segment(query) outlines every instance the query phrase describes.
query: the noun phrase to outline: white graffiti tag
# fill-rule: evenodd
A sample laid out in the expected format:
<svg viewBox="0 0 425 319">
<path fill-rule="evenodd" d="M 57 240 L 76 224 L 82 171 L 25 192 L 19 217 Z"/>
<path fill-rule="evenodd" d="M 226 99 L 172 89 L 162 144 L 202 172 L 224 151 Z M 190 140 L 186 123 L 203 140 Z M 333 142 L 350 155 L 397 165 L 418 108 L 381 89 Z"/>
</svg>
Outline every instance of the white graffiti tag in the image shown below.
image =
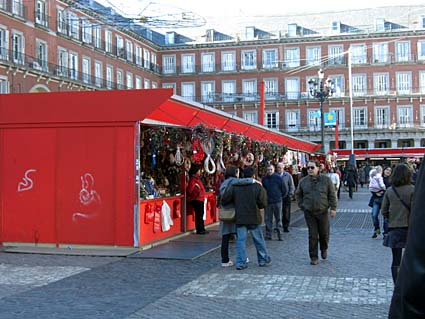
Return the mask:
<svg viewBox="0 0 425 319">
<path fill-rule="evenodd" d="M 100 197 L 94 188 L 94 177 L 89 173 L 85 173 L 81 178 L 82 188 L 80 192 L 80 202 L 85 206 L 87 206 L 92 203 L 96 203 L 101 204 L 101 199 Z"/>
<path fill-rule="evenodd" d="M 24 178 L 22 179 L 23 181 L 18 183 L 18 187 L 17 191 L 20 192 L 27 191 L 33 188 L 33 180 L 29 177 L 27 176 L 31 173 L 37 171 L 34 169 L 28 169 L 24 174 Z"/>
</svg>

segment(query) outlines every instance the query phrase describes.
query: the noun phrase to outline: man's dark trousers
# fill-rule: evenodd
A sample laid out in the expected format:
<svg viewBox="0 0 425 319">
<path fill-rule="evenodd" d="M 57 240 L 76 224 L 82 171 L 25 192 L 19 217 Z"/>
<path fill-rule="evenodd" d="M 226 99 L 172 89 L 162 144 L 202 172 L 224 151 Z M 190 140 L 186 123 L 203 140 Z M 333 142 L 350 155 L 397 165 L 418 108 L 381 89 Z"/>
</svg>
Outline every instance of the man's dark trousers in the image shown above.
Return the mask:
<svg viewBox="0 0 425 319">
<path fill-rule="evenodd" d="M 288 196 L 284 198 L 282 204 L 282 220 L 283 228 L 286 229 L 288 228 L 290 223 L 291 207 L 291 198 L 292 197 Z"/>
<path fill-rule="evenodd" d="M 308 227 L 309 239 L 309 255 L 311 259 L 318 259 L 318 244 L 320 244 L 320 250 L 325 252 L 328 248 L 329 239 L 330 231 L 330 226 L 329 221 L 328 212 L 320 213 L 313 213 L 308 211 L 304 211 L 305 219 Z"/>
</svg>

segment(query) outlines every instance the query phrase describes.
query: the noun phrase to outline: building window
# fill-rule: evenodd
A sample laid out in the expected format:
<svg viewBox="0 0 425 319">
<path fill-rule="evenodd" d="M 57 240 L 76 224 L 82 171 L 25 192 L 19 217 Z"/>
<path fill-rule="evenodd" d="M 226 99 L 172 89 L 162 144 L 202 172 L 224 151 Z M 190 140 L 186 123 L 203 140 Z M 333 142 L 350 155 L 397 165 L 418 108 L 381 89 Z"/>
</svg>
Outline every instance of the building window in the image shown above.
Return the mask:
<svg viewBox="0 0 425 319">
<path fill-rule="evenodd" d="M 373 63 L 388 63 L 389 61 L 388 47 L 388 43 L 386 42 L 382 43 L 374 43 L 373 46 Z"/>
<path fill-rule="evenodd" d="M 274 130 L 279 130 L 279 112 L 266 112 L 265 115 L 265 124 L 267 128 Z"/>
<path fill-rule="evenodd" d="M 330 112 L 335 112 L 337 121 L 338 121 L 338 127 L 340 128 L 344 128 L 345 126 L 345 109 L 343 108 L 330 108 Z"/>
<path fill-rule="evenodd" d="M 264 50 L 263 51 L 263 68 L 265 69 L 269 69 L 278 68 L 279 65 L 278 64 L 277 49 L 266 49 Z"/>
<path fill-rule="evenodd" d="M 38 68 L 43 70 L 46 71 L 48 70 L 48 47 L 46 42 L 38 39 L 36 39 L 36 45 L 37 49 L 36 56 L 36 61 L 33 62 L 33 68 Z"/>
<path fill-rule="evenodd" d="M 70 78 L 73 79 L 77 80 L 78 78 L 78 74 L 79 70 L 78 65 L 78 54 L 73 52 L 70 52 L 69 55 L 69 66 Z"/>
<path fill-rule="evenodd" d="M 297 35 L 297 24 L 288 24 L 288 35 L 289 37 L 293 37 Z"/>
<path fill-rule="evenodd" d="M 116 53 L 115 51 L 116 56 L 121 58 L 125 58 L 124 41 L 124 40 L 121 36 L 117 35 L 116 36 Z"/>
<path fill-rule="evenodd" d="M 425 94 L 425 71 L 420 71 L 419 74 L 419 87 L 420 93 Z"/>
<path fill-rule="evenodd" d="M 105 51 L 109 53 L 112 53 L 112 32 L 108 30 L 105 30 Z"/>
<path fill-rule="evenodd" d="M 116 77 L 117 89 L 123 89 L 123 71 L 118 69 L 117 69 L 116 73 Z"/>
<path fill-rule="evenodd" d="M 65 50 L 67 49 L 59 48 L 58 49 L 58 57 L 57 64 L 58 62 L 58 67 L 56 71 L 56 75 L 59 76 L 67 76 L 68 72 L 68 52 Z"/>
<path fill-rule="evenodd" d="M 126 45 L 126 60 L 132 62 L 133 62 L 133 43 L 131 41 L 127 40 L 125 41 Z"/>
<path fill-rule="evenodd" d="M 0 94 L 5 94 L 9 93 L 9 83 L 7 79 L 8 78 L 2 77 L 0 77 Z"/>
<path fill-rule="evenodd" d="M 390 123 L 390 111 L 389 106 L 383 106 L 381 107 L 376 107 L 375 110 L 375 127 L 379 129 L 387 129 Z"/>
<path fill-rule="evenodd" d="M 82 31 L 83 35 L 83 42 L 89 44 L 92 42 L 92 25 L 87 21 L 83 19 L 81 22 Z"/>
<path fill-rule="evenodd" d="M 285 61 L 283 66 L 293 68 L 291 67 L 296 67 L 300 66 L 300 49 L 298 48 L 289 48 L 285 49 Z"/>
<path fill-rule="evenodd" d="M 307 111 L 307 124 L 310 131 L 320 131 L 321 129 L 321 114 L 319 109 L 311 109 Z"/>
<path fill-rule="evenodd" d="M 234 71 L 236 70 L 235 53 L 236 52 L 222 52 L 221 56 L 222 66 L 222 71 Z"/>
<path fill-rule="evenodd" d="M 300 83 L 299 78 L 285 78 L 285 90 L 286 98 L 289 99 L 298 99 L 300 96 Z"/>
<path fill-rule="evenodd" d="M 214 102 L 215 90 L 215 82 L 213 81 L 202 81 L 201 84 L 201 99 L 203 103 Z"/>
<path fill-rule="evenodd" d="M 222 83 L 222 87 L 223 101 L 226 102 L 233 102 L 235 98 L 236 89 L 236 85 L 235 81 L 223 81 Z"/>
<path fill-rule="evenodd" d="M 345 80 L 343 75 L 332 75 L 328 77 L 333 81 L 334 87 L 334 92 L 333 96 L 336 97 L 344 97 L 345 95 Z"/>
<path fill-rule="evenodd" d="M 9 46 L 8 42 L 9 36 L 9 32 L 7 29 L 0 27 L 0 60 L 7 61 L 9 58 Z"/>
<path fill-rule="evenodd" d="M 14 63 L 20 64 L 24 64 L 25 60 L 24 59 L 24 38 L 23 34 L 15 32 L 13 32 L 12 37 L 12 58 Z"/>
<path fill-rule="evenodd" d="M 176 83 L 162 83 L 162 88 L 172 88 L 173 90 L 173 94 L 177 94 L 176 89 Z"/>
<path fill-rule="evenodd" d="M 253 79 L 249 80 L 243 80 L 242 83 L 242 92 L 244 97 L 244 101 L 253 101 L 257 99 L 257 80 Z"/>
<path fill-rule="evenodd" d="M 341 23 L 338 21 L 333 21 L 331 25 L 331 31 L 333 34 L 337 34 L 340 33 L 340 27 Z"/>
<path fill-rule="evenodd" d="M 412 106 L 408 105 L 406 106 L 397 106 L 397 122 L 398 126 L 403 127 L 412 127 L 413 125 L 413 110 Z"/>
<path fill-rule="evenodd" d="M 399 62 L 407 62 L 412 60 L 411 57 L 410 42 L 406 41 L 402 41 L 404 42 L 396 42 L 396 61 Z"/>
<path fill-rule="evenodd" d="M 332 45 L 328 47 L 328 64 L 331 65 L 339 65 L 344 63 L 344 57 L 343 46 L 341 45 Z"/>
<path fill-rule="evenodd" d="M 157 82 L 153 81 L 150 83 L 152 83 L 151 86 L 152 89 L 154 89 L 158 87 L 158 86 Z"/>
<path fill-rule="evenodd" d="M 132 89 L 133 87 L 133 74 L 129 72 L 127 72 L 126 75 L 126 88 L 128 89 Z"/>
<path fill-rule="evenodd" d="M 143 85 L 142 87 L 142 78 L 140 76 L 136 76 L 135 79 L 135 89 L 142 89 Z"/>
<path fill-rule="evenodd" d="M 366 75 L 364 74 L 353 74 L 352 77 L 352 92 L 354 96 L 365 96 L 367 93 L 367 88 Z"/>
<path fill-rule="evenodd" d="M 181 91 L 182 89 L 181 96 L 189 100 L 195 100 L 195 83 L 193 82 L 183 82 L 181 85 Z"/>
<path fill-rule="evenodd" d="M 374 85 L 374 94 L 377 95 L 388 95 L 389 93 L 389 74 L 387 73 L 376 73 L 373 75 Z"/>
<path fill-rule="evenodd" d="M 13 0 L 12 3 L 12 13 L 19 16 L 23 17 L 24 8 L 23 7 L 23 0 Z"/>
<path fill-rule="evenodd" d="M 375 31 L 379 32 L 384 31 L 385 31 L 385 19 L 383 18 L 376 18 L 375 21 Z"/>
<path fill-rule="evenodd" d="M 98 61 L 95 61 L 95 85 L 98 87 L 102 87 L 103 81 L 103 67 L 102 62 Z"/>
<path fill-rule="evenodd" d="M 257 67 L 256 55 L 256 51 L 254 50 L 244 50 L 241 52 L 242 70 L 249 70 L 256 69 Z"/>
<path fill-rule="evenodd" d="M 306 52 L 307 65 L 313 65 L 317 66 L 321 65 L 321 47 L 319 46 L 317 47 L 307 47 Z"/>
<path fill-rule="evenodd" d="M 412 92 L 412 77 L 411 72 L 396 72 L 396 86 L 397 94 L 404 95 L 413 93 Z"/>
<path fill-rule="evenodd" d="M 298 110 L 287 110 L 286 113 L 286 127 L 288 131 L 298 131 L 300 127 L 300 111 Z"/>
<path fill-rule="evenodd" d="M 270 100 L 279 98 L 278 97 L 278 80 L 275 78 L 271 79 L 264 79 L 264 83 L 265 99 Z"/>
<path fill-rule="evenodd" d="M 245 120 L 246 121 L 252 123 L 258 123 L 258 112 L 256 111 L 244 111 L 243 113 L 243 117 Z"/>
<path fill-rule="evenodd" d="M 106 70 L 106 87 L 109 89 L 113 88 L 114 76 L 113 70 L 113 66 L 111 65 L 107 65 Z"/>
<path fill-rule="evenodd" d="M 149 50 L 145 49 L 143 49 L 143 67 L 149 69 L 150 69 L 150 55 Z M 170 73 L 175 73 L 175 66 L 173 69 L 174 71 Z M 173 61 L 174 65 L 175 63 L 175 57 Z M 164 62 L 164 57 L 163 59 L 163 64 Z"/>
<path fill-rule="evenodd" d="M 150 80 L 148 79 L 144 79 L 144 87 L 145 89 L 149 89 L 151 85 L 150 84 Z"/>
<path fill-rule="evenodd" d="M 57 30 L 58 32 L 63 34 L 67 34 L 66 14 L 63 8 L 58 7 L 57 10 Z"/>
<path fill-rule="evenodd" d="M 135 53 L 136 65 L 141 66 L 142 66 L 142 53 L 143 55 L 142 50 L 142 48 L 140 46 L 136 46 L 135 49 Z"/>
<path fill-rule="evenodd" d="M 366 64 L 367 62 L 367 48 L 365 44 L 352 44 L 354 45 L 350 45 L 351 63 L 354 64 Z"/>
<path fill-rule="evenodd" d="M 73 13 L 69 13 L 68 16 L 68 22 L 69 36 L 70 36 L 75 39 L 79 39 L 79 19 L 77 15 Z"/>
<path fill-rule="evenodd" d="M 425 105 L 420 105 L 420 125 L 423 127 L 425 127 Z"/>
<path fill-rule="evenodd" d="M 182 57 L 182 65 L 181 69 L 182 73 L 194 73 L 195 71 L 195 55 L 193 54 L 183 54 Z"/>
<path fill-rule="evenodd" d="M 176 59 L 175 55 L 165 55 L 162 57 L 163 61 L 163 74 L 172 74 L 176 73 L 176 65 L 175 61 Z"/>
<path fill-rule="evenodd" d="M 99 26 L 94 26 L 92 27 L 93 31 L 93 38 L 94 46 L 97 48 L 101 48 L 101 27 Z"/>
<path fill-rule="evenodd" d="M 82 81 L 85 83 L 90 83 L 90 70 L 91 68 L 90 63 L 90 59 L 87 57 L 83 57 L 82 60 Z"/>
<path fill-rule="evenodd" d="M 354 128 L 367 128 L 368 124 L 367 119 L 367 107 L 355 107 L 357 108 L 353 108 L 353 112 Z"/>
<path fill-rule="evenodd" d="M 425 41 L 418 41 L 417 43 L 418 59 L 419 60 L 425 60 Z"/>
<path fill-rule="evenodd" d="M 47 27 L 48 26 L 47 11 L 46 1 L 44 0 L 37 0 L 36 5 L 36 15 L 35 19 L 37 24 Z"/>
<path fill-rule="evenodd" d="M 215 54 L 213 53 L 202 53 L 201 57 L 202 61 L 201 65 L 202 69 L 202 72 L 206 73 L 215 71 Z"/>
</svg>

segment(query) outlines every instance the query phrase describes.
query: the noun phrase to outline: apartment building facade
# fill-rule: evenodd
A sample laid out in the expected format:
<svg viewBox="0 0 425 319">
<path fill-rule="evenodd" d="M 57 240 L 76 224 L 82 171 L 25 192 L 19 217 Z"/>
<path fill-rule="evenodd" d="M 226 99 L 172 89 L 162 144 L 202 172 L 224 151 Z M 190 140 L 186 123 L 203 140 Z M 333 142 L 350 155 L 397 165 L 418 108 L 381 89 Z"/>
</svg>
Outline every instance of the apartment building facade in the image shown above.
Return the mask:
<svg viewBox="0 0 425 319">
<path fill-rule="evenodd" d="M 400 8 L 375 12 L 366 23 L 358 20 L 362 26 L 336 21 L 333 14 L 315 30 L 314 25 L 304 27 L 302 17 L 295 23 L 291 21 L 281 27 L 285 31 L 272 33 L 251 26 L 245 28 L 243 36 L 231 36 L 209 28 L 201 41 L 195 41 L 171 31 L 163 35 L 146 28 L 138 29 L 131 24 L 113 23 L 107 11 L 100 12 L 93 1 L 83 2 L 48 0 L 0 0 L 0 87 L 2 93 L 46 91 L 117 89 L 168 87 L 185 98 L 214 107 L 256 123 L 259 119 L 260 103 L 260 83 L 265 82 L 265 126 L 320 144 L 320 102 L 310 93 L 308 81 L 317 80 L 319 68 L 333 81 L 334 93 L 323 105 L 324 113 L 335 112 L 339 125 L 339 143 L 335 146 L 335 127 L 325 127 L 325 152 L 334 149 L 385 149 L 425 147 L 425 6 L 411 7 L 410 20 L 396 21 Z M 338 18 L 350 18 L 348 12 Z"/>
</svg>

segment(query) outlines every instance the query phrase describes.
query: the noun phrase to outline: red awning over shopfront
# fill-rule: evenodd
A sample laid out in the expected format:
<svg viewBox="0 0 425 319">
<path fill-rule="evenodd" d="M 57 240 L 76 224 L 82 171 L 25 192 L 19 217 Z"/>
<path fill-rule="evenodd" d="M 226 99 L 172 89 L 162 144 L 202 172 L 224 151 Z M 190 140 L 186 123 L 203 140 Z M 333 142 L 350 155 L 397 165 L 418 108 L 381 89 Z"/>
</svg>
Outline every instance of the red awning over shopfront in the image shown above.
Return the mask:
<svg viewBox="0 0 425 319">
<path fill-rule="evenodd" d="M 190 127 L 200 123 L 211 129 L 222 130 L 232 133 L 245 135 L 255 140 L 262 141 L 269 141 L 278 144 L 286 145 L 289 149 L 312 153 L 318 149 L 319 145 L 306 141 L 281 133 L 269 129 L 256 124 L 247 122 L 240 118 L 204 105 L 198 103 L 190 102 L 176 96 L 173 96 L 153 111 L 147 118 L 153 120 L 178 125 Z"/>
<path fill-rule="evenodd" d="M 380 149 L 355 149 L 354 151 L 357 160 L 374 159 L 397 159 L 404 158 L 422 158 L 425 153 L 425 147 L 421 147 L 417 148 L 402 148 Z M 331 151 L 332 154 L 337 154 L 337 160 L 348 160 L 352 150 L 342 150 L 336 149 Z"/>
</svg>

